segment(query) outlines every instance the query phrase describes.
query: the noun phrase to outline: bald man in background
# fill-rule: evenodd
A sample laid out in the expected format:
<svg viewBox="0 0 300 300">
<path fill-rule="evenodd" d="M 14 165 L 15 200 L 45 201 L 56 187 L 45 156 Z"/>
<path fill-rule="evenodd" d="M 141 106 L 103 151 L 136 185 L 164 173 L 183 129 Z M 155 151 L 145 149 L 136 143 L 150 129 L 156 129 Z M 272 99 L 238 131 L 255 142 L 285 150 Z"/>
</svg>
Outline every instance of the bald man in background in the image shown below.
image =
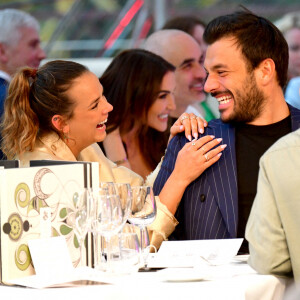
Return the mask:
<svg viewBox="0 0 300 300">
<path fill-rule="evenodd" d="M 192 112 L 200 116 L 200 112 L 189 106 L 197 102 L 201 102 L 205 100 L 204 83 L 206 77 L 206 73 L 203 67 L 204 55 L 203 51 L 195 39 L 191 35 L 179 30 L 160 30 L 155 32 L 147 38 L 143 48 L 162 57 L 176 67 L 175 75 L 176 81 L 176 88 L 174 93 L 176 106 L 175 110 L 171 112 L 171 125 L 177 120 L 180 115 L 186 111 L 190 113 Z"/>
</svg>

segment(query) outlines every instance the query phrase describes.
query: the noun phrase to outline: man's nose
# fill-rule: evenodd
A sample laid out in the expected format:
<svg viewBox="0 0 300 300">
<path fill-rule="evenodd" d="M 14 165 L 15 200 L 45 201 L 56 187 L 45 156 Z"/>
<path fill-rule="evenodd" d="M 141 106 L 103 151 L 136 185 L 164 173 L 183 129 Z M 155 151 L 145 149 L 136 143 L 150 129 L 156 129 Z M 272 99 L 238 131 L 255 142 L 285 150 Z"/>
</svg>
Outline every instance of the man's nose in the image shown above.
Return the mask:
<svg viewBox="0 0 300 300">
<path fill-rule="evenodd" d="M 39 46 L 38 56 L 40 60 L 40 61 L 46 58 L 46 54 L 44 50 L 40 47 Z"/>
<path fill-rule="evenodd" d="M 210 75 L 207 75 L 207 77 L 204 85 L 204 89 L 206 93 L 211 93 L 216 90 L 218 89 L 219 85 L 218 80 L 214 78 Z"/>
<path fill-rule="evenodd" d="M 194 74 L 197 78 L 201 78 L 203 81 L 206 77 L 206 73 L 204 68 L 199 62 L 195 68 L 195 70 Z"/>
</svg>

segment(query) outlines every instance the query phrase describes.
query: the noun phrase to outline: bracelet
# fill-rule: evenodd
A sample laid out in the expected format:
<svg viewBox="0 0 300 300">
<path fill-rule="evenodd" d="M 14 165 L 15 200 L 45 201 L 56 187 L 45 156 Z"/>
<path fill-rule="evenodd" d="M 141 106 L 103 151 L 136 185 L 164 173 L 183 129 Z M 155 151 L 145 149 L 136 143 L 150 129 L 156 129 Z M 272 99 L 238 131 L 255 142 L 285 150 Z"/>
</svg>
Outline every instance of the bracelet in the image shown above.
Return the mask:
<svg viewBox="0 0 300 300">
<path fill-rule="evenodd" d="M 124 159 L 115 161 L 113 162 L 118 166 L 126 162 L 127 160 L 128 162 L 128 158 L 126 156 Z"/>
</svg>

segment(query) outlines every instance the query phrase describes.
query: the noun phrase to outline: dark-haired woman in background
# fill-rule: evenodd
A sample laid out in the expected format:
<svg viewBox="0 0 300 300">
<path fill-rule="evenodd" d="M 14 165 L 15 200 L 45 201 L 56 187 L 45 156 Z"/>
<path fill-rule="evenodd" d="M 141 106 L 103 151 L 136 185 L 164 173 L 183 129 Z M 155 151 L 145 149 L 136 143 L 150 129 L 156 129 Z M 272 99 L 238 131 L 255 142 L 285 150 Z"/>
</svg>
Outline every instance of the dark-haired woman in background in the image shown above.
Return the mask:
<svg viewBox="0 0 300 300">
<path fill-rule="evenodd" d="M 109 115 L 107 126 L 107 131 L 108 135 L 103 144 L 107 157 L 118 164 L 122 164 L 130 168 L 144 178 L 154 170 L 163 155 L 167 145 L 169 134 L 167 130 L 169 112 L 175 109 L 175 104 L 173 94 L 175 87 L 175 67 L 159 56 L 147 51 L 139 49 L 132 49 L 124 51 L 114 58 L 112 62 L 100 78 L 100 81 L 104 89 L 104 95 L 113 106 L 114 110 Z M 118 136 L 122 139 L 118 141 Z"/>
</svg>

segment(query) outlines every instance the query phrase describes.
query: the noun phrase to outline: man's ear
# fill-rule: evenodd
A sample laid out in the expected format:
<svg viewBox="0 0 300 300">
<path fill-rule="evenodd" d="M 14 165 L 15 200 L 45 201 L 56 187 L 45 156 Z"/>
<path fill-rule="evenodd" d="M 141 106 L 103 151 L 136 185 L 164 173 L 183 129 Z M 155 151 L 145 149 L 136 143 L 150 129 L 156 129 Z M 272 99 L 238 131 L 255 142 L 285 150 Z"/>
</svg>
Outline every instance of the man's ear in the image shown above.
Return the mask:
<svg viewBox="0 0 300 300">
<path fill-rule="evenodd" d="M 59 131 L 64 133 L 68 133 L 69 131 L 69 126 L 62 116 L 60 115 L 54 115 L 52 118 L 52 125 Z"/>
<path fill-rule="evenodd" d="M 261 62 L 257 69 L 256 69 L 258 77 L 257 78 L 261 84 L 261 85 L 265 85 L 269 84 L 271 80 L 276 79 L 276 75 L 275 64 L 273 60 L 269 58 L 267 58 Z"/>
</svg>

